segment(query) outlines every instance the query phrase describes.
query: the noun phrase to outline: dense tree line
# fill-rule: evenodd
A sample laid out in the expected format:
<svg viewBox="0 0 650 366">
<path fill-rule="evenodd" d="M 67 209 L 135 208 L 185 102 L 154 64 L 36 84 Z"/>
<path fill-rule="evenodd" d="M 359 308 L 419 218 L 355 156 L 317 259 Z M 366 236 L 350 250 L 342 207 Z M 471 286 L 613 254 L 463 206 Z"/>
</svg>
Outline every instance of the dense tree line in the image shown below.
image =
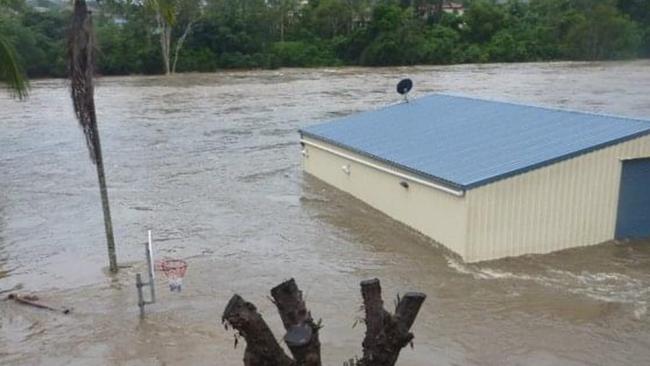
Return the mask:
<svg viewBox="0 0 650 366">
<path fill-rule="evenodd" d="M 650 56 L 650 0 L 550 0 L 508 1 L 476 0 L 456 1 L 466 6 L 463 14 L 441 11 L 444 0 L 103 0 L 92 4 L 99 47 L 99 71 L 104 74 L 153 74 L 177 71 L 211 71 L 228 68 L 271 68 L 290 66 L 452 64 L 457 63 L 542 61 L 547 60 L 607 60 Z M 64 74 L 64 41 L 70 16 L 70 2 L 53 3 L 49 0 L 0 0 L 0 35 L 14 45 L 30 76 L 60 76 Z"/>
</svg>

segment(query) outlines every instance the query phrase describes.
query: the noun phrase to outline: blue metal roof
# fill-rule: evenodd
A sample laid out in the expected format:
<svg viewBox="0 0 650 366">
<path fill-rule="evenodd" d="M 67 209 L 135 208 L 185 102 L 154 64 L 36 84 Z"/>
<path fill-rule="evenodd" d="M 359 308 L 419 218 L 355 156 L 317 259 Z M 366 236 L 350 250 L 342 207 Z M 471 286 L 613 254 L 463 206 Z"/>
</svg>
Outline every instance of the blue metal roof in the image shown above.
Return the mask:
<svg viewBox="0 0 650 366">
<path fill-rule="evenodd" d="M 314 138 L 384 162 L 430 180 L 456 188 L 466 190 L 578 155 L 650 133 L 650 121 L 483 100 L 468 97 L 434 94 L 410 102 L 390 106 L 307 127 L 300 131 L 302 135 Z"/>
</svg>

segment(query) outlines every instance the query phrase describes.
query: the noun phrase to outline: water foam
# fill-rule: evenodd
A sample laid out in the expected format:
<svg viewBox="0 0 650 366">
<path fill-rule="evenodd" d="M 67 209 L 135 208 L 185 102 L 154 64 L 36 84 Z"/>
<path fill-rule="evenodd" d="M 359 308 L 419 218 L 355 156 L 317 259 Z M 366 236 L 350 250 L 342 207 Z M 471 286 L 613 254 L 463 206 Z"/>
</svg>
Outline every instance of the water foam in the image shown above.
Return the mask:
<svg viewBox="0 0 650 366">
<path fill-rule="evenodd" d="M 529 281 L 544 286 L 562 290 L 574 294 L 584 296 L 600 301 L 634 305 L 633 316 L 638 319 L 647 316 L 647 300 L 650 296 L 650 287 L 642 281 L 620 273 L 610 272 L 593 272 L 583 271 L 578 273 L 552 268 L 547 268 L 544 273 L 537 275 L 510 272 L 492 268 L 464 263 L 452 257 L 446 257 L 447 264 L 453 269 L 460 273 L 470 275 L 477 280 L 502 280 Z"/>
</svg>

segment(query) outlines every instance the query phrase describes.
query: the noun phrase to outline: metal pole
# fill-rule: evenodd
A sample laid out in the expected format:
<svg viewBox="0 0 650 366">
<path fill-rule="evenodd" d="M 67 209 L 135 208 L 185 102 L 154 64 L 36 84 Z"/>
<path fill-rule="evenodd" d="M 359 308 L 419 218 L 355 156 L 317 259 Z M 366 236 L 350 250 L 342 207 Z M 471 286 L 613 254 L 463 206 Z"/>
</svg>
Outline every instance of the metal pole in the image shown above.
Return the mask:
<svg viewBox="0 0 650 366">
<path fill-rule="evenodd" d="M 148 282 L 142 282 L 142 275 L 139 273 L 136 274 L 136 286 L 138 294 L 138 305 L 140 309 L 140 315 L 142 319 L 145 314 L 145 305 L 155 303 L 155 288 L 154 275 L 152 241 L 152 234 L 150 229 L 148 232 L 148 240 L 145 244 L 145 251 L 147 263 L 147 269 L 149 280 Z M 150 301 L 145 301 L 142 288 L 149 285 L 151 298 Z"/>
<path fill-rule="evenodd" d="M 146 245 L 146 253 L 148 270 L 149 280 L 148 284 L 150 288 L 151 298 L 151 303 L 156 303 L 155 292 L 154 271 L 153 262 L 152 239 L 152 234 L 151 230 L 148 230 L 148 242 Z"/>
<path fill-rule="evenodd" d="M 141 274 L 137 272 L 136 277 L 136 285 L 138 296 L 138 305 L 140 309 L 140 317 L 143 318 L 145 314 L 145 302 L 143 296 L 142 287 L 145 285 L 142 283 Z"/>
</svg>

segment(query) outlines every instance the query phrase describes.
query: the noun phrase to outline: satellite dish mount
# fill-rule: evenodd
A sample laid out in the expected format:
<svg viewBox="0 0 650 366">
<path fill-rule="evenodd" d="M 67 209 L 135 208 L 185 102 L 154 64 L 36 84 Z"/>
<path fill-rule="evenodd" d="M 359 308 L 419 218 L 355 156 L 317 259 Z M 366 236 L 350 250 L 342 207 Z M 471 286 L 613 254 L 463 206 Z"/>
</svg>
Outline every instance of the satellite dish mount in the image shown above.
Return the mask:
<svg viewBox="0 0 650 366">
<path fill-rule="evenodd" d="M 413 86 L 413 83 L 411 79 L 407 78 L 405 78 L 400 81 L 397 85 L 397 91 L 399 94 L 404 96 L 404 100 L 408 103 L 408 94 L 411 90 Z"/>
</svg>

